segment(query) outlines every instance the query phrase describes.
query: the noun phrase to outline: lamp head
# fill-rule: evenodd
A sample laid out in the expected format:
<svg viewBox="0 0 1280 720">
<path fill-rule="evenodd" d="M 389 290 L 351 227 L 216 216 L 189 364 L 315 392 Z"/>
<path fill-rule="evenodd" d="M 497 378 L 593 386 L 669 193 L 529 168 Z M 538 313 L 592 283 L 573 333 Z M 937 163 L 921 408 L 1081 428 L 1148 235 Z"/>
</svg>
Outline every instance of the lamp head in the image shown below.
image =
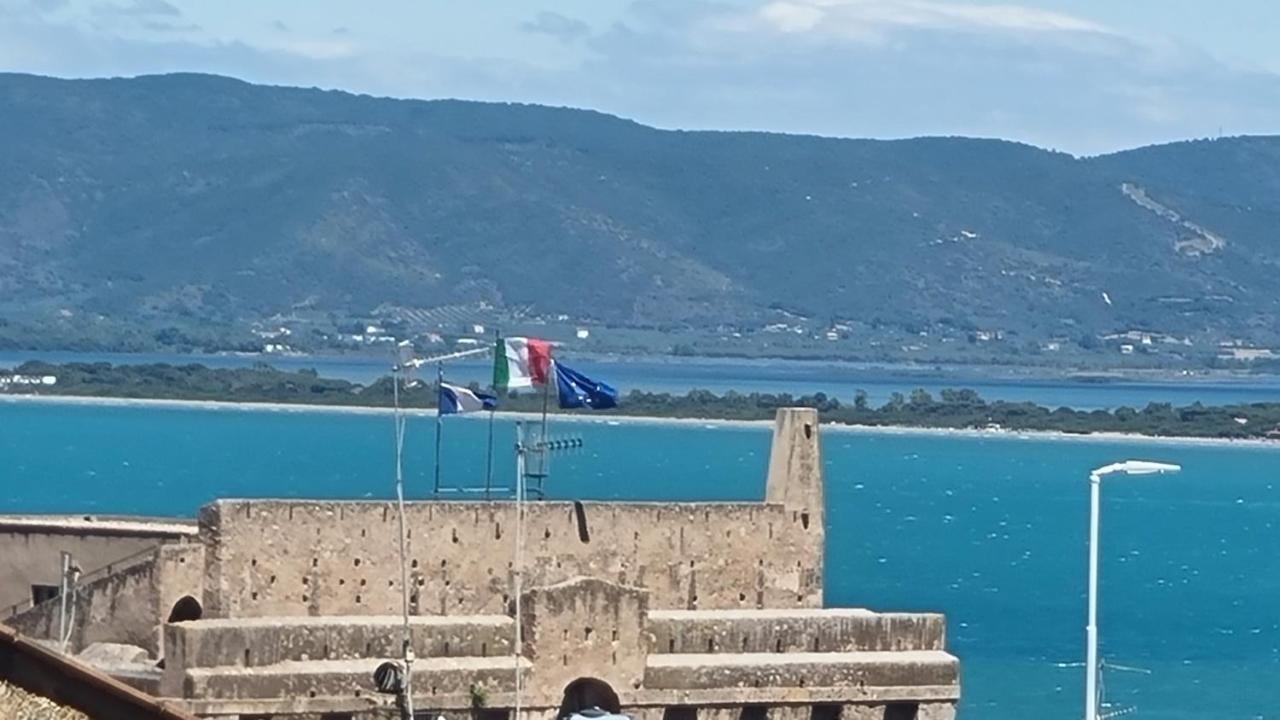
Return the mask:
<svg viewBox="0 0 1280 720">
<path fill-rule="evenodd" d="M 1101 467 L 1094 470 L 1090 475 L 1099 477 L 1116 473 L 1131 475 L 1140 475 L 1170 473 L 1181 471 L 1181 466 L 1176 464 L 1139 460 L 1127 460 Z"/>
</svg>

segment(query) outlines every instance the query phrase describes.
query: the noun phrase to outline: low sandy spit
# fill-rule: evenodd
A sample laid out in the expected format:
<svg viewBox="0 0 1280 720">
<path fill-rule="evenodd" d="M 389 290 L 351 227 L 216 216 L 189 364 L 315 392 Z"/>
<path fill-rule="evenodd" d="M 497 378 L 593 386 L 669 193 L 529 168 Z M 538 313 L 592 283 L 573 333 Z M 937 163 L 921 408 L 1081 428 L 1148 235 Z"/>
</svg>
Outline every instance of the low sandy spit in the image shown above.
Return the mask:
<svg viewBox="0 0 1280 720">
<path fill-rule="evenodd" d="M 1045 440 L 1075 442 L 1207 446 L 1280 449 L 1280 441 L 1264 439 L 1235 439 L 1179 436 L 1165 437 L 1109 432 L 1082 434 L 1046 431 L 996 429 L 973 429 L 859 425 L 824 423 L 823 428 L 829 432 L 886 436 L 919 436 L 1003 440 Z M 392 408 L 359 406 L 317 405 L 284 403 L 122 398 L 20 394 L 0 394 L 0 403 L 25 403 L 109 407 L 129 407 L 238 412 L 242 411 L 265 412 L 372 415 L 390 416 Z M 552 413 L 555 423 L 568 422 L 613 425 L 635 424 L 695 426 L 705 428 L 749 428 L 764 429 L 772 426 L 773 420 L 734 420 L 710 418 L 673 418 L 600 414 L 568 414 Z M 502 412 L 497 415 L 500 419 L 525 421 L 541 418 L 538 413 Z M 434 409 L 411 408 L 404 411 L 407 416 L 435 417 Z M 483 413 L 458 416 L 466 421 L 477 421 L 487 418 Z"/>
</svg>

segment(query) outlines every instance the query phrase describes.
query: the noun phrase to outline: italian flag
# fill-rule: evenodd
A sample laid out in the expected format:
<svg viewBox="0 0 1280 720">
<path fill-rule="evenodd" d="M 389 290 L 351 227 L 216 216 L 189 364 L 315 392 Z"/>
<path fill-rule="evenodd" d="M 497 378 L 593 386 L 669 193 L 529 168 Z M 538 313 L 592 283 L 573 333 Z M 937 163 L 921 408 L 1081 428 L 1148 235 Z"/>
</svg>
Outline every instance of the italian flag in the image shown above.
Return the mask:
<svg viewBox="0 0 1280 720">
<path fill-rule="evenodd" d="M 495 354 L 493 386 L 496 390 L 503 391 L 514 388 L 522 388 L 546 385 L 550 374 L 551 358 L 551 346 L 549 342 L 539 339 L 523 337 L 511 337 L 498 339 Z"/>
</svg>

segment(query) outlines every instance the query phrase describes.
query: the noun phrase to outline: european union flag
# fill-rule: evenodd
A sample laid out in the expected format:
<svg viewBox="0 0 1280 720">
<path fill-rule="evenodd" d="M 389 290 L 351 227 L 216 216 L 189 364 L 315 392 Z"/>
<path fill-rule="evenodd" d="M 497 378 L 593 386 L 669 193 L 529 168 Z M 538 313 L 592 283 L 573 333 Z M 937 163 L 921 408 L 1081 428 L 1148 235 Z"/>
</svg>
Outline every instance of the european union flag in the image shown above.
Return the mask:
<svg viewBox="0 0 1280 720">
<path fill-rule="evenodd" d="M 616 407 L 618 403 L 618 391 L 610 385 L 589 378 L 559 362 L 553 362 L 558 393 L 559 407 L 563 409 L 576 408 L 604 409 Z"/>
</svg>

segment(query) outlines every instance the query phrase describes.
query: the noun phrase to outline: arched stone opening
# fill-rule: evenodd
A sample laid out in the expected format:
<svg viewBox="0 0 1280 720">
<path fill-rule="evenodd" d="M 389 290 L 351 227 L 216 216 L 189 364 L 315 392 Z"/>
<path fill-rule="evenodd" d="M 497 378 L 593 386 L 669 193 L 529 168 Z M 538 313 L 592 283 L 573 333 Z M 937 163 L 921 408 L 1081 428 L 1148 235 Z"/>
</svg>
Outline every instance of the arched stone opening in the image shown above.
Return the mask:
<svg viewBox="0 0 1280 720">
<path fill-rule="evenodd" d="M 202 607 L 198 600 L 188 594 L 179 599 L 174 605 L 168 617 L 167 623 L 174 623 L 192 621 L 201 619 L 202 615 Z"/>
<path fill-rule="evenodd" d="M 621 707 L 618 695 L 608 683 L 597 678 L 581 677 L 571 682 L 565 687 L 562 702 L 557 717 L 564 718 L 579 712 L 595 708 L 614 714 L 621 714 Z"/>
</svg>

